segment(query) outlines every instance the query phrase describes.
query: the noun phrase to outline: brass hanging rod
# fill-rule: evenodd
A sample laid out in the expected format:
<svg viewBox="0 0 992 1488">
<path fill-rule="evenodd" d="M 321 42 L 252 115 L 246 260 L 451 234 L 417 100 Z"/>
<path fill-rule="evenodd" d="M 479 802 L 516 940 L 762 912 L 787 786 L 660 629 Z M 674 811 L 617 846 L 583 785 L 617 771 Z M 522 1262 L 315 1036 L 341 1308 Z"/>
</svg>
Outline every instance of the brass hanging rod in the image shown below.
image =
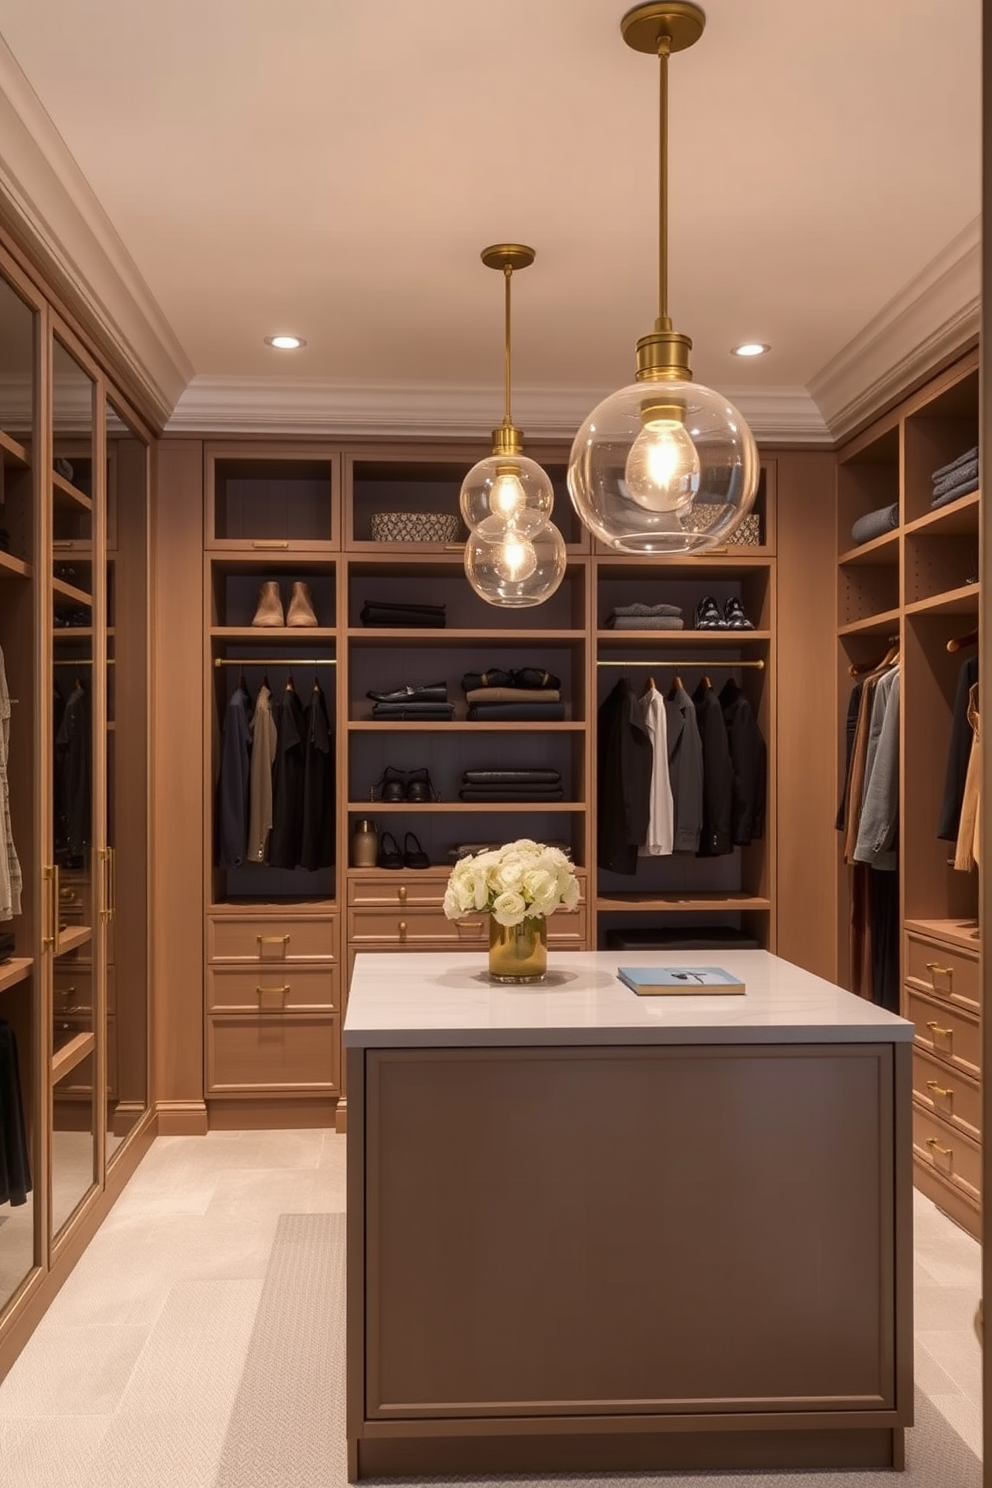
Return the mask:
<svg viewBox="0 0 992 1488">
<path fill-rule="evenodd" d="M 666 658 L 662 660 L 598 660 L 596 666 L 603 667 L 700 667 L 710 670 L 721 668 L 746 668 L 758 670 L 764 670 L 766 665 L 765 660 L 715 660 L 698 656 L 691 659 L 678 659 Z"/>
<path fill-rule="evenodd" d="M 324 658 L 318 659 L 310 659 L 293 656 L 284 656 L 276 658 L 259 658 L 255 657 L 245 658 L 214 658 L 214 668 L 220 668 L 226 666 L 238 666 L 243 668 L 250 666 L 297 666 L 301 667 L 318 666 L 337 666 L 337 660 Z"/>
</svg>

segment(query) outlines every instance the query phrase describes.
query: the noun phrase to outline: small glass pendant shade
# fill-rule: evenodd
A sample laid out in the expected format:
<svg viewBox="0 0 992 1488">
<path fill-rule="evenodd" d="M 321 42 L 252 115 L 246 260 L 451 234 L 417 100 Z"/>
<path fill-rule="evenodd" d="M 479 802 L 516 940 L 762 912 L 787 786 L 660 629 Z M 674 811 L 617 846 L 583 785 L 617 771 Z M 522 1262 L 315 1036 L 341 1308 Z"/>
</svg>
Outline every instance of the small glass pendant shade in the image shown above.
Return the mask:
<svg viewBox="0 0 992 1488">
<path fill-rule="evenodd" d="M 748 425 L 737 409 L 721 394 L 688 380 L 637 381 L 606 398 L 588 415 L 573 441 L 568 470 L 568 487 L 573 506 L 584 525 L 605 544 L 621 552 L 643 554 L 699 551 L 725 543 L 754 504 L 760 472 L 756 445 Z"/>
<path fill-rule="evenodd" d="M 467 474 L 462 484 L 460 495 L 460 507 L 463 518 L 470 531 L 492 516 L 506 523 L 526 507 L 537 512 L 545 519 L 551 516 L 554 503 L 554 492 L 550 478 L 538 463 L 519 453 L 509 454 L 494 454 L 478 462 Z"/>
<path fill-rule="evenodd" d="M 564 576 L 566 564 L 566 548 L 560 532 L 551 522 L 542 522 L 537 528 L 530 521 L 519 527 L 511 521 L 498 532 L 487 523 L 487 534 L 479 528 L 471 532 L 465 550 L 464 566 L 467 578 L 475 592 L 488 603 L 503 607 L 526 607 L 542 603 L 556 591 Z"/>
</svg>

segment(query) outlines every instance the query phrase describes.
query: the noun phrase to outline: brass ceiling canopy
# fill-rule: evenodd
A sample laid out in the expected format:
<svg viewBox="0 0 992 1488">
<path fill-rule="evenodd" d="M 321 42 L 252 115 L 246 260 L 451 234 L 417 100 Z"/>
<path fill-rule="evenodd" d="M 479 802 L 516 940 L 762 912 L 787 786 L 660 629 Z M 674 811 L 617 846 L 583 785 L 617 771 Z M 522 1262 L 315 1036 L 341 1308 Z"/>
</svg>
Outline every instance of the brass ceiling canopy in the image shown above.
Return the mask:
<svg viewBox="0 0 992 1488">
<path fill-rule="evenodd" d="M 705 26 L 705 12 L 692 0 L 650 0 L 635 7 L 624 16 L 621 22 L 621 30 L 625 43 L 635 50 L 657 56 L 661 39 L 665 37 L 669 39 L 669 53 L 687 49 L 699 41 Z"/>
<path fill-rule="evenodd" d="M 534 261 L 536 255 L 534 249 L 520 244 L 496 244 L 484 249 L 480 255 L 484 265 L 493 269 L 516 271 L 530 266 Z"/>
</svg>

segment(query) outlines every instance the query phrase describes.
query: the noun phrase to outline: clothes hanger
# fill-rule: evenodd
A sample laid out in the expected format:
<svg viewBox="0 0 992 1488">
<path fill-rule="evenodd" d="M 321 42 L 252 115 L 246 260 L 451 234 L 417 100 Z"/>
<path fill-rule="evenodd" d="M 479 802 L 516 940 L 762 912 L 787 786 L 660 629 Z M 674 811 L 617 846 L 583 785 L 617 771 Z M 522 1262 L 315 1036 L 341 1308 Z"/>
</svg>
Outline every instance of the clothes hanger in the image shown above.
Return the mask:
<svg viewBox="0 0 992 1488">
<path fill-rule="evenodd" d="M 978 643 L 979 637 L 979 630 L 976 628 L 961 636 L 949 639 L 946 644 L 946 650 L 950 653 L 954 653 L 962 649 L 970 647 Z"/>
</svg>

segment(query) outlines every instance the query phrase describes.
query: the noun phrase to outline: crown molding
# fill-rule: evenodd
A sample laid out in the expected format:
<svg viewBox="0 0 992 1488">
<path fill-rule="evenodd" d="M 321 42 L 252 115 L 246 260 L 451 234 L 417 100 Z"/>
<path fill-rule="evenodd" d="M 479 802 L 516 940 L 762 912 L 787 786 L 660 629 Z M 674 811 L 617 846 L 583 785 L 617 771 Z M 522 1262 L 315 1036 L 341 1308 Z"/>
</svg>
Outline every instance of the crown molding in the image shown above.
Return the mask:
<svg viewBox="0 0 992 1488">
<path fill-rule="evenodd" d="M 117 365 L 141 392 L 163 426 L 195 370 L 93 191 L 6 43 L 0 36 L 0 137 L 4 143 L 0 162 L 0 188 L 5 213 L 18 237 L 25 240 L 58 290 L 82 317 Z"/>
<path fill-rule="evenodd" d="M 259 433 L 285 436 L 487 438 L 499 422 L 503 388 L 358 386 L 306 379 L 262 379 L 201 376 L 194 379 L 182 395 L 167 426 L 167 432 Z M 780 388 L 761 391 L 726 392 L 747 420 L 757 440 L 782 444 L 829 444 L 833 440 L 814 402 L 804 389 Z M 602 390 L 553 392 L 518 387 L 514 392 L 515 418 L 529 439 L 571 439 L 591 409 L 607 394 Z"/>
<path fill-rule="evenodd" d="M 809 383 L 809 390 L 836 441 L 872 419 L 974 338 L 979 332 L 981 295 L 981 218 L 976 216 L 916 277 L 912 278 Z"/>
</svg>

